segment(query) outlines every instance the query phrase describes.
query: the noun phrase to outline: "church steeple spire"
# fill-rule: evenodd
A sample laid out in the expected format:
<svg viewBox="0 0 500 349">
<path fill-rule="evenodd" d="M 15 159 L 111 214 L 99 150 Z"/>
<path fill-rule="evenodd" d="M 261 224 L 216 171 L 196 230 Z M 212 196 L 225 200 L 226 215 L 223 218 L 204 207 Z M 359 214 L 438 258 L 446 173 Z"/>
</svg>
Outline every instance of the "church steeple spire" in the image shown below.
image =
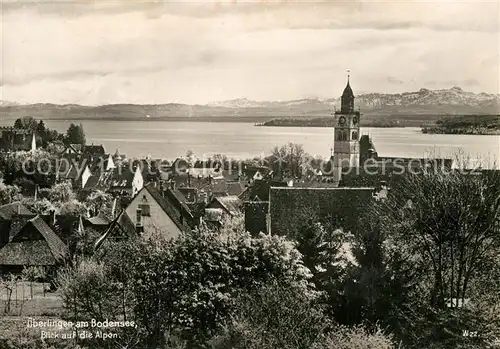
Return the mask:
<svg viewBox="0 0 500 349">
<path fill-rule="evenodd" d="M 354 113 L 354 95 L 351 87 L 350 86 L 350 71 L 348 70 L 347 80 L 347 84 L 343 92 L 341 99 L 341 112 L 344 113 Z"/>
</svg>

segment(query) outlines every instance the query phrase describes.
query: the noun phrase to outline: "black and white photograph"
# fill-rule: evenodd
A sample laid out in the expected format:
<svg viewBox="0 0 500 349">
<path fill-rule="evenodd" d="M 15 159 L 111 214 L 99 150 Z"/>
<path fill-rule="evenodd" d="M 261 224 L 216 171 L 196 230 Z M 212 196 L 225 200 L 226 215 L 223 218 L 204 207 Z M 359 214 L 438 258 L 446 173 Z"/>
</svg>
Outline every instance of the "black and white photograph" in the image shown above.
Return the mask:
<svg viewBox="0 0 500 349">
<path fill-rule="evenodd" d="M 500 0 L 316 0 L 0 0 L 0 349 L 500 349 Z"/>
</svg>

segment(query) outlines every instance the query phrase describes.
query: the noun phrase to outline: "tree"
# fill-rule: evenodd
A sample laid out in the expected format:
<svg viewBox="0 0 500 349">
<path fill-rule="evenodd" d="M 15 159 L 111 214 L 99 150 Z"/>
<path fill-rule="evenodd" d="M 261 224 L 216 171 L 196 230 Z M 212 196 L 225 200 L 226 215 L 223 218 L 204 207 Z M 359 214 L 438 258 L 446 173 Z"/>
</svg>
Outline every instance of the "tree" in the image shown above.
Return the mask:
<svg viewBox="0 0 500 349">
<path fill-rule="evenodd" d="M 474 176 L 457 172 L 445 173 L 434 172 L 421 174 L 408 174 L 395 181 L 386 201 L 374 205 L 373 210 L 361 220 L 366 223 L 360 227 L 363 231 L 358 234 L 355 253 L 359 266 L 352 271 L 351 282 L 346 285 L 346 296 L 350 305 L 345 309 L 357 309 L 359 319 L 367 319 L 371 322 L 382 321 L 409 347 L 430 347 L 442 342 L 449 346 L 475 347 L 489 340 L 487 332 L 483 332 L 480 338 L 467 338 L 462 335 L 463 330 L 485 329 L 488 323 L 479 311 L 459 307 L 472 297 L 478 302 L 477 290 L 482 287 L 484 292 L 494 292 L 494 286 L 484 282 L 485 275 L 492 270 L 484 266 L 494 266 L 500 251 L 499 219 L 500 211 L 500 179 L 497 174 Z M 490 301 L 490 307 L 497 303 Z"/>
<path fill-rule="evenodd" d="M 32 299 L 33 297 L 33 282 L 40 278 L 44 277 L 45 273 L 45 272 L 42 267 L 34 266 L 30 266 L 28 267 L 24 267 L 22 271 L 23 278 L 28 281 L 30 282 L 30 293 Z"/>
<path fill-rule="evenodd" d="M 274 148 L 270 156 L 265 159 L 275 173 L 282 176 L 297 177 L 301 178 L 303 171 L 304 159 L 310 157 L 305 152 L 302 145 L 289 142 L 287 145 Z"/>
<path fill-rule="evenodd" d="M 151 341 L 148 345 L 155 347 L 164 341 L 164 331 L 177 330 L 194 341 L 209 337 L 220 326 L 225 322 L 232 306 L 234 297 L 245 290 L 251 290 L 275 278 L 285 285 L 294 285 L 307 288 L 310 272 L 302 264 L 300 255 L 291 242 L 282 237 L 263 235 L 255 239 L 247 233 L 223 232 L 219 234 L 205 231 L 198 231 L 180 237 L 174 241 L 152 240 L 138 245 L 139 249 L 131 260 L 131 264 L 136 267 L 131 274 L 132 287 L 136 302 L 135 309 L 137 322 L 145 328 Z"/>
<path fill-rule="evenodd" d="M 272 349 L 276 348 L 291 349 L 307 349 L 320 344 L 324 339 L 324 334 L 332 329 L 333 323 L 325 316 L 322 308 L 318 305 L 317 301 L 301 288 L 285 286 L 277 282 L 272 282 L 252 292 L 243 294 L 236 300 L 233 314 L 229 323 L 212 341 L 212 347 L 223 349 Z"/>
<path fill-rule="evenodd" d="M 47 192 L 49 201 L 55 204 L 68 202 L 72 201 L 76 199 L 76 195 L 73 191 L 72 186 L 70 182 L 64 182 L 56 184 L 51 188 L 46 190 Z"/>
<path fill-rule="evenodd" d="M 492 176 L 471 176 L 456 172 L 448 174 L 407 175 L 403 180 L 397 182 L 384 208 L 385 224 L 395 232 L 392 236 L 395 243 L 412 251 L 417 258 L 416 262 L 424 264 L 428 269 L 432 283 L 429 299 L 432 305 L 442 309 L 446 307 L 445 300 L 449 298 L 466 299 L 472 280 L 481 273 L 481 267 L 496 253 L 500 252 L 500 175 Z"/>
<path fill-rule="evenodd" d="M 66 133 L 66 138 L 65 140 L 66 144 L 78 144 L 85 145 L 86 143 L 86 138 L 84 130 L 82 124 L 78 125 L 72 123 L 69 127 Z"/>
<path fill-rule="evenodd" d="M 112 196 L 108 193 L 106 193 L 100 190 L 93 191 L 86 199 L 85 202 L 86 205 L 92 213 L 94 215 L 101 213 L 111 218 L 111 212 Z"/>
<path fill-rule="evenodd" d="M 16 119 L 14 125 L 15 128 L 35 131 L 37 129 L 38 125 L 37 121 L 31 116 L 24 116 L 24 117 Z"/>
<path fill-rule="evenodd" d="M 4 181 L 0 179 L 0 206 L 3 205 L 11 203 L 18 200 L 20 197 L 20 188 L 14 185 L 7 185 L 2 182 Z"/>
<path fill-rule="evenodd" d="M 75 267 L 67 267 L 59 272 L 57 282 L 60 289 L 64 305 L 70 315 L 72 313 L 74 320 L 83 317 L 92 318 L 101 321 L 107 318 L 112 319 L 117 315 L 120 309 L 119 294 L 117 285 L 115 281 L 109 278 L 107 269 L 104 264 L 88 259 L 83 259 Z"/>
</svg>

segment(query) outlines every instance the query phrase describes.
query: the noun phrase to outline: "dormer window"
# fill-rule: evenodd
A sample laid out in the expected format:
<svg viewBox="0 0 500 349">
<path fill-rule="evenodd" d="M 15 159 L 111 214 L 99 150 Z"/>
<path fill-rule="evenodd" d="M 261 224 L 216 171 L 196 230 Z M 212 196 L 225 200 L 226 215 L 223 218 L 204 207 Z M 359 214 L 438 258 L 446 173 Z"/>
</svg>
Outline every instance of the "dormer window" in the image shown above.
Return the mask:
<svg viewBox="0 0 500 349">
<path fill-rule="evenodd" d="M 144 195 L 141 201 L 138 206 L 141 211 L 141 215 L 144 216 L 150 216 L 150 205 L 145 195 Z"/>
</svg>

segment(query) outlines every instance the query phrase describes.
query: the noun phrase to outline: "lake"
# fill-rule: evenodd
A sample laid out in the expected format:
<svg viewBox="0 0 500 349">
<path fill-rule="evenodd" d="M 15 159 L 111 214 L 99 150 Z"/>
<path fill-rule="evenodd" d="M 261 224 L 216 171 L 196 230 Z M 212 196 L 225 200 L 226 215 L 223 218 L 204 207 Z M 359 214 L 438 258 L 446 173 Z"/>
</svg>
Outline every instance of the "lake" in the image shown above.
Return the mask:
<svg viewBox="0 0 500 349">
<path fill-rule="evenodd" d="M 87 143 L 103 144 L 106 150 L 113 153 L 118 149 L 121 154 L 125 154 L 130 158 L 150 156 L 154 158 L 174 159 L 185 154 L 189 148 L 199 157 L 208 157 L 218 153 L 239 159 L 249 158 L 268 154 L 274 146 L 280 146 L 290 142 L 302 144 L 307 153 L 328 157 L 333 144 L 333 132 L 332 128 L 280 127 L 256 127 L 252 123 L 224 122 L 146 121 L 121 121 L 87 120 L 81 121 L 47 120 L 46 126 L 64 133 L 71 123 L 82 123 L 87 136 Z M 500 158 L 500 136 L 422 134 L 419 128 L 362 128 L 361 133 L 370 135 L 380 156 L 421 157 L 432 153 L 444 157 L 451 157 L 459 152 L 464 152 L 474 158 L 479 158 L 489 164 Z M 12 120 L 1 120 L 0 125 L 13 125 Z"/>
</svg>

